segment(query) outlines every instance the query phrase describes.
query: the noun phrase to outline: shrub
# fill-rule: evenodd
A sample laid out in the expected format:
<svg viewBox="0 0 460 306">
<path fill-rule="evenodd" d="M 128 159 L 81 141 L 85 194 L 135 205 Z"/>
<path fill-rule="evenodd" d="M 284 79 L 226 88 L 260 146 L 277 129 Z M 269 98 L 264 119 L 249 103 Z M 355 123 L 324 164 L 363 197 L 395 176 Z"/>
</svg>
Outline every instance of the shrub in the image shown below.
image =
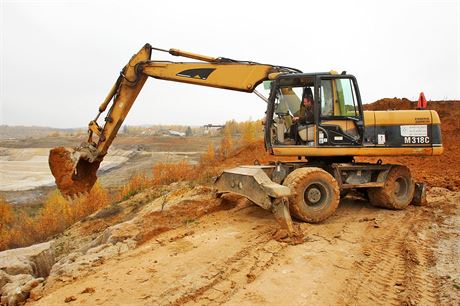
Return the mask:
<svg viewBox="0 0 460 306">
<path fill-rule="evenodd" d="M 254 122 L 248 121 L 241 123 L 242 129 L 242 142 L 243 144 L 247 144 L 250 143 L 254 141 L 256 137 L 256 128 Z"/>
<path fill-rule="evenodd" d="M 72 224 L 93 213 L 97 210 L 105 206 L 109 203 L 107 191 L 97 182 L 89 194 L 73 200 L 69 200 L 63 197 L 57 189 L 49 194 L 44 204 L 35 217 L 31 217 L 23 211 L 15 213 L 11 206 L 2 198 L 0 198 L 0 251 L 6 249 L 25 246 L 44 241 L 50 237 L 63 231 Z"/>
<path fill-rule="evenodd" d="M 0 230 L 9 226 L 13 223 L 14 219 L 14 214 L 12 206 L 5 200 L 5 198 L 0 196 Z"/>
<path fill-rule="evenodd" d="M 207 151 L 203 154 L 201 155 L 200 159 L 200 163 L 201 165 L 205 165 L 214 164 L 216 161 L 216 155 L 214 147 L 214 145 L 209 143 Z"/>
<path fill-rule="evenodd" d="M 118 201 L 125 200 L 144 190 L 152 185 L 152 181 L 144 174 L 138 174 L 133 176 L 132 176 L 128 183 L 124 185 L 122 189 L 119 193 L 116 198 Z"/>
<path fill-rule="evenodd" d="M 186 161 L 181 161 L 177 163 L 159 163 L 153 166 L 152 173 L 153 171 L 153 185 L 167 185 L 176 182 L 193 179 L 194 175 L 194 167 Z"/>
<path fill-rule="evenodd" d="M 8 245 L 9 241 L 9 236 L 15 217 L 13 210 L 13 209 L 9 203 L 2 197 L 0 197 L 0 250 L 6 249 Z"/>
<path fill-rule="evenodd" d="M 231 129 L 229 126 L 225 126 L 224 131 L 223 137 L 220 144 L 219 155 L 221 160 L 227 158 L 232 150 L 233 146 L 233 142 Z"/>
<path fill-rule="evenodd" d="M 34 227 L 36 235 L 39 240 L 45 239 L 51 235 L 62 231 L 75 220 L 73 210 L 77 210 L 79 208 L 71 207 L 70 202 L 63 197 L 58 190 L 55 190 L 50 193 L 38 215 L 35 220 L 35 225 Z"/>
</svg>

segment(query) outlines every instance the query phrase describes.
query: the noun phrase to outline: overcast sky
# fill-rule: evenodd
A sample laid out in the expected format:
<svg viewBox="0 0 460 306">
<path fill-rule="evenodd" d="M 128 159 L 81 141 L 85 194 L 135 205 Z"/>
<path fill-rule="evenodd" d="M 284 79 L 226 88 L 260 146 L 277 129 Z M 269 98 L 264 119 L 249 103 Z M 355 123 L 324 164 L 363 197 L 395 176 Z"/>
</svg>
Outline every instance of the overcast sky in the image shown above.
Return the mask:
<svg viewBox="0 0 460 306">
<path fill-rule="evenodd" d="M 95 117 L 99 105 L 129 58 L 146 43 L 165 49 L 176 48 L 202 54 L 294 67 L 306 72 L 344 70 L 357 77 L 364 103 L 368 103 L 384 97 L 405 97 L 416 100 L 420 91 L 424 91 L 427 99 L 460 99 L 460 0 L 384 1 L 239 1 L 94 1 L 71 1 L 53 0 L 21 1 L 1 0 L 0 124 L 13 125 L 33 125 L 59 127 L 82 127 Z M 220 124 L 231 119 L 242 120 L 262 118 L 266 104 L 253 94 L 236 92 L 157 80 L 152 78 L 147 81 L 124 124 L 170 124 L 201 125 L 209 123 Z M 154 52 L 151 59 L 177 59 Z"/>
</svg>

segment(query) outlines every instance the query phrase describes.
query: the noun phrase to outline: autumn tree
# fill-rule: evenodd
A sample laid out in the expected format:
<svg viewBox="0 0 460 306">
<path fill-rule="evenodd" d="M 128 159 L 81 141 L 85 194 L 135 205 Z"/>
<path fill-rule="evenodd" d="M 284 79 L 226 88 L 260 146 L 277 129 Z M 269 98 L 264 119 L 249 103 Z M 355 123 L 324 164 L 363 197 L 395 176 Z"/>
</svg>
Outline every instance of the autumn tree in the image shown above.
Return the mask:
<svg viewBox="0 0 460 306">
<path fill-rule="evenodd" d="M 214 145 L 210 143 L 207 150 L 201 157 L 201 164 L 212 164 L 215 162 L 216 158 L 216 154 L 215 150 Z"/>
<path fill-rule="evenodd" d="M 232 130 L 236 127 L 233 125 L 227 125 L 227 123 L 223 129 L 223 137 L 220 144 L 219 153 L 221 159 L 228 157 L 232 149 L 233 145 Z"/>
<path fill-rule="evenodd" d="M 0 197 L 0 251 L 6 249 L 8 245 L 9 239 L 9 233 L 12 226 L 14 222 L 15 217 L 14 212 L 10 204 L 2 197 Z"/>
<path fill-rule="evenodd" d="M 247 144 L 252 142 L 255 141 L 256 137 L 256 131 L 257 127 L 256 126 L 257 122 L 250 121 L 246 121 L 241 124 L 242 132 L 242 142 L 243 144 Z"/>
</svg>

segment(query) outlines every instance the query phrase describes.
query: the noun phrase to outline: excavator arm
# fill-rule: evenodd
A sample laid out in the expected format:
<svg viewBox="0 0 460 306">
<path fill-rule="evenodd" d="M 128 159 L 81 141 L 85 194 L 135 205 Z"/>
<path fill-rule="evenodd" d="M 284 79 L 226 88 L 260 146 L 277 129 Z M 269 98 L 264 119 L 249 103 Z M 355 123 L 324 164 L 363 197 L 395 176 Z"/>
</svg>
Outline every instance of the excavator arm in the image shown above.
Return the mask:
<svg viewBox="0 0 460 306">
<path fill-rule="evenodd" d="M 117 133 L 148 77 L 203 86 L 246 92 L 253 92 L 258 85 L 265 80 L 273 79 L 280 74 L 285 73 L 300 72 L 291 68 L 235 60 L 224 58 L 217 58 L 185 52 L 175 49 L 165 50 L 154 48 L 147 44 L 139 52 L 134 55 L 122 70 L 118 78 L 105 99 L 100 106 L 96 118 L 89 123 L 88 134 L 88 140 L 72 150 L 62 147 L 55 148 L 50 151 L 49 162 L 52 174 L 61 193 L 67 196 L 72 196 L 90 191 L 97 178 L 96 174 L 100 164 L 107 152 Z M 152 50 L 164 51 L 172 55 L 185 57 L 201 61 L 202 62 L 182 62 L 150 61 Z M 98 125 L 97 120 L 109 108 L 103 126 Z"/>
</svg>

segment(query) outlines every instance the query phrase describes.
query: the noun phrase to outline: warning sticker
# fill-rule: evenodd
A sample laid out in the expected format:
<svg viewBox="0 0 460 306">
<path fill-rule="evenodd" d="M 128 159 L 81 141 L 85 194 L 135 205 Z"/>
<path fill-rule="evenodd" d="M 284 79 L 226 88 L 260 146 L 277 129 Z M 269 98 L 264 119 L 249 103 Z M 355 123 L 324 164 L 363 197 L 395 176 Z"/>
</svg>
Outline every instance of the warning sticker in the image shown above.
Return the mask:
<svg viewBox="0 0 460 306">
<path fill-rule="evenodd" d="M 401 131 L 401 136 L 427 136 L 427 125 L 403 125 L 400 127 Z"/>
</svg>

